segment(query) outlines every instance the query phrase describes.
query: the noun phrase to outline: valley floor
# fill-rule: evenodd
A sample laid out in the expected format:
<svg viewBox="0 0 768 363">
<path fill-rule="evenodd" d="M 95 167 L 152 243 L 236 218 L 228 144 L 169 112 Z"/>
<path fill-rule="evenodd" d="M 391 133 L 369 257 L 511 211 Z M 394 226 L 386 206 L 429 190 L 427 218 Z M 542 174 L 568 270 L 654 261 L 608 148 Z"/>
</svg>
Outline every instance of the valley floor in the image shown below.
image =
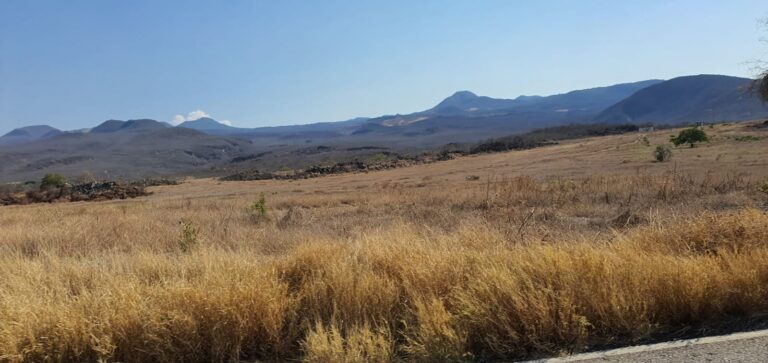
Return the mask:
<svg viewBox="0 0 768 363">
<path fill-rule="evenodd" d="M 190 180 L 179 186 L 154 187 L 152 196 L 126 201 L 0 207 L 0 361 L 271 361 L 348 362 L 513 360 L 552 356 L 655 339 L 755 323 L 768 313 L 768 149 L 768 130 L 741 123 L 706 128 L 712 142 L 692 148 L 675 148 L 670 163 L 651 162 L 654 145 L 665 143 L 673 130 L 637 134 L 577 140 L 546 148 L 467 157 L 407 168 L 294 181 L 222 182 L 210 179 Z"/>
</svg>

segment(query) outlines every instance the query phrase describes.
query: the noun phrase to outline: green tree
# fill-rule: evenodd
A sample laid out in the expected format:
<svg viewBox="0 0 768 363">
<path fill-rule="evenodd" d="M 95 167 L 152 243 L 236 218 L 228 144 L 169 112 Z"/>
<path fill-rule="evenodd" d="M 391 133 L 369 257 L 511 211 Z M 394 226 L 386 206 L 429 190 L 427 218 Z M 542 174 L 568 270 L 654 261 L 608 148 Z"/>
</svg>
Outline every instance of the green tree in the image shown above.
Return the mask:
<svg viewBox="0 0 768 363">
<path fill-rule="evenodd" d="M 683 130 L 676 136 L 671 136 L 670 141 L 676 146 L 683 144 L 689 144 L 692 149 L 695 143 L 708 142 L 708 137 L 704 131 L 696 127 L 693 127 Z"/>
<path fill-rule="evenodd" d="M 49 173 L 44 176 L 42 180 L 40 185 L 41 189 L 61 188 L 66 186 L 68 182 L 66 178 L 59 174 L 53 173 Z"/>
</svg>

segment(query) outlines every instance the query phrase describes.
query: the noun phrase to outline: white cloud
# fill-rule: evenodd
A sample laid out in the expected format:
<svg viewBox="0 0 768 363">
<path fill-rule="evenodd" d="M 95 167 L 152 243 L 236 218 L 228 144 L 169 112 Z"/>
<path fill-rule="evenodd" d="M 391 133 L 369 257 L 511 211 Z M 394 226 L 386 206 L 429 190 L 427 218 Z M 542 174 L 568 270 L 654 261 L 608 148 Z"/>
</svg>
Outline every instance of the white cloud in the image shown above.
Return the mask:
<svg viewBox="0 0 768 363">
<path fill-rule="evenodd" d="M 202 110 L 196 110 L 191 112 L 190 112 L 185 116 L 178 114 L 174 116 L 171 122 L 174 125 L 178 125 L 184 122 L 189 121 L 193 121 L 202 118 L 211 118 L 211 115 Z M 228 126 L 232 126 L 232 122 L 229 120 L 223 120 L 217 122 Z"/>
<path fill-rule="evenodd" d="M 189 113 L 186 118 L 188 122 L 189 121 L 195 120 L 206 117 L 211 117 L 210 115 L 205 112 L 201 110 L 196 110 Z"/>
<path fill-rule="evenodd" d="M 177 116 L 176 114 L 171 122 L 174 125 L 178 125 L 182 123 L 187 120 L 184 117 L 184 116 L 177 114 Z"/>
</svg>

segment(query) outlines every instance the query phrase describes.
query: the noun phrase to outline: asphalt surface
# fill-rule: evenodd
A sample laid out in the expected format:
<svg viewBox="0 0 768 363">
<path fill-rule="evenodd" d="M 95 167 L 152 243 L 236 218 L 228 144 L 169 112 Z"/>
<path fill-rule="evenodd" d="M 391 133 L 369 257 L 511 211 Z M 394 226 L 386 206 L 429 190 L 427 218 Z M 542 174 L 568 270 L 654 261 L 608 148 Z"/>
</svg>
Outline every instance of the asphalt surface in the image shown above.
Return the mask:
<svg viewBox="0 0 768 363">
<path fill-rule="evenodd" d="M 574 362 L 587 363 L 607 362 L 628 363 L 675 362 L 744 362 L 748 363 L 757 362 L 763 363 L 768 362 L 768 330 L 740 333 L 722 336 L 695 339 L 624 348 L 608 351 L 582 354 L 566 357 L 533 361 L 544 363 Z"/>
</svg>

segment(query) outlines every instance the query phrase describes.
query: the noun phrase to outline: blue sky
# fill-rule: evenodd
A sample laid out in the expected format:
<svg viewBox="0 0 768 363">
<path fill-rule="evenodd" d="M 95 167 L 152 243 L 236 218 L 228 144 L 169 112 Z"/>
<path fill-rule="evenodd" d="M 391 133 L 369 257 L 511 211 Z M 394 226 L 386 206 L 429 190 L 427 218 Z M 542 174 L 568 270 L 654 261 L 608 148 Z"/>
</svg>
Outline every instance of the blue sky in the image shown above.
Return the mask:
<svg viewBox="0 0 768 363">
<path fill-rule="evenodd" d="M 467 89 L 483 95 L 512 98 L 522 94 L 551 94 L 576 89 L 647 79 L 706 73 L 754 76 L 751 60 L 768 59 L 768 46 L 759 40 L 767 34 L 757 21 L 768 15 L 768 4 L 763 0 L 704 1 L 700 0 L 638 1 L 394 1 L 76 1 L 4 0 L 0 2 L 0 134 L 23 125 L 48 124 L 64 129 L 90 127 L 108 119 L 151 118 L 169 122 L 195 111 L 244 127 L 341 120 L 353 117 L 412 112 L 429 108 L 455 91 Z"/>
</svg>

